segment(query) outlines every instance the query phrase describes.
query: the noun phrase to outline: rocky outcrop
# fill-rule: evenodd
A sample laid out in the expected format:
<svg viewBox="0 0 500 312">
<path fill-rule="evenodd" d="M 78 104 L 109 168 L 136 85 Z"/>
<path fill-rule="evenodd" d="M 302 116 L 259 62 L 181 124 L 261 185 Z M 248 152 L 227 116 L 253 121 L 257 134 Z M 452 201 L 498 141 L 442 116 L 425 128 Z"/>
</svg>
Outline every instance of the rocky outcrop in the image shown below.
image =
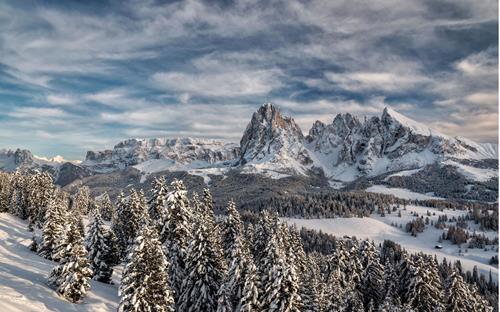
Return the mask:
<svg viewBox="0 0 500 312">
<path fill-rule="evenodd" d="M 148 160 L 168 160 L 175 164 L 189 164 L 195 162 L 204 162 L 208 165 L 220 162 L 234 160 L 240 155 L 238 146 L 234 144 L 220 141 L 190 138 L 176 138 L 172 139 L 164 138 L 155 138 L 151 139 L 130 139 L 120 142 L 111 150 L 98 151 L 98 152 L 91 151 L 87 152 L 86 159 L 81 165 L 93 171 L 100 172 L 112 171 L 140 164 Z"/>
<path fill-rule="evenodd" d="M 268 102 L 262 106 L 253 115 L 246 129 L 240 142 L 241 155 L 237 165 L 243 166 L 249 164 L 279 164 L 280 169 L 289 165 L 291 171 L 296 172 L 303 171 L 304 168 L 299 168 L 296 166 L 307 166 L 312 164 L 312 160 L 309 155 L 307 150 L 304 145 L 305 139 L 300 128 L 291 117 L 283 116 L 278 108 Z"/>
</svg>

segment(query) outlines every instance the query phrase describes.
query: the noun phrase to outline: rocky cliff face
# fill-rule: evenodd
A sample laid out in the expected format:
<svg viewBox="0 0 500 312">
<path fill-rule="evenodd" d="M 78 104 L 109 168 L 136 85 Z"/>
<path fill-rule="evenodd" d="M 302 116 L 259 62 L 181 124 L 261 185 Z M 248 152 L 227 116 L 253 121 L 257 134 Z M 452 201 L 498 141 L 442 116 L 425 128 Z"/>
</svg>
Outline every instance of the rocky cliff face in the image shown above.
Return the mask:
<svg viewBox="0 0 500 312">
<path fill-rule="evenodd" d="M 283 169 L 288 166 L 291 172 L 299 172 L 304 170 L 300 167 L 311 165 L 312 161 L 304 145 L 305 139 L 300 128 L 291 117 L 283 116 L 279 110 L 274 105 L 267 103 L 262 106 L 253 115 L 246 129 L 240 142 L 241 155 L 237 165 L 243 166 L 256 165 L 269 165 L 274 164 Z"/>
<path fill-rule="evenodd" d="M 333 178 L 338 177 L 345 180 L 351 180 L 362 175 L 378 175 L 386 172 L 416 168 L 437 162 L 443 161 L 451 157 L 458 158 L 470 158 L 475 159 L 498 158 L 497 154 L 487 145 L 478 144 L 467 140 L 449 137 L 439 133 L 386 107 L 380 117 L 372 117 L 361 122 L 349 114 L 340 114 L 336 116 L 331 124 L 326 125 L 320 122 L 314 123 L 306 139 L 309 148 L 319 160 L 317 165 L 322 167 Z"/>
<path fill-rule="evenodd" d="M 92 151 L 87 152 L 86 160 L 81 164 L 93 171 L 102 172 L 116 170 L 131 166 L 137 165 L 149 160 L 162 160 L 171 161 L 172 164 L 190 164 L 194 162 L 203 162 L 208 165 L 236 159 L 240 154 L 239 149 L 235 144 L 212 140 L 197 139 L 191 138 L 176 138 L 172 139 L 162 138 L 155 138 L 153 139 L 128 139 L 117 144 L 112 150 L 108 150 L 96 152 Z"/>
</svg>

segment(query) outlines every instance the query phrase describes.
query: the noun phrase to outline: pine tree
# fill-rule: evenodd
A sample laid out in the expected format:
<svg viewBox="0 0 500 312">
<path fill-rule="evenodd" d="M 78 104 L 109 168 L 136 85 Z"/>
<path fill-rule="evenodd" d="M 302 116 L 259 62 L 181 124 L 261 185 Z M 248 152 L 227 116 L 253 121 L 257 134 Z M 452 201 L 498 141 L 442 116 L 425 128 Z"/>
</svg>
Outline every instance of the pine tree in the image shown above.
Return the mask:
<svg viewBox="0 0 500 312">
<path fill-rule="evenodd" d="M 169 277 L 169 282 L 174 292 L 174 297 L 176 304 L 180 303 L 179 299 L 183 282 L 187 276 L 186 267 L 188 245 L 192 237 L 192 215 L 186 193 L 187 192 L 182 181 L 174 180 L 171 185 L 172 189 L 167 198 L 167 204 L 168 210 L 167 221 L 163 226 L 161 233 L 161 240 L 165 245 L 168 252 L 168 256 L 170 264 Z"/>
<path fill-rule="evenodd" d="M 95 210 L 89 229 L 86 242 L 86 247 L 88 251 L 88 258 L 90 262 L 90 266 L 93 272 L 93 278 L 100 282 L 109 283 L 111 282 L 111 278 L 113 271 L 111 260 L 111 251 L 110 246 L 107 245 L 108 242 L 107 237 L 107 231 L 104 227 L 104 224 L 99 210 Z"/>
<path fill-rule="evenodd" d="M 115 213 L 115 208 L 114 208 L 109 196 L 107 192 L 104 192 L 101 198 L 100 203 L 101 213 L 103 220 L 107 221 L 111 221 L 112 217 Z"/>
<path fill-rule="evenodd" d="M 324 311 L 332 312 L 335 311 L 342 311 L 346 307 L 345 303 L 346 289 L 342 287 L 342 283 L 343 275 L 338 267 L 331 272 L 330 272 L 328 280 L 325 284 L 324 295 L 325 300 L 324 305 Z M 349 287 L 349 291 L 353 289 L 353 287 Z"/>
<path fill-rule="evenodd" d="M 145 221 L 142 226 L 139 234 L 135 239 L 127 258 L 128 262 L 123 272 L 119 293 L 121 298 L 118 311 L 124 312 L 141 311 L 149 311 L 159 312 L 174 311 L 174 301 L 171 289 L 168 282 L 168 270 L 169 264 L 155 228 Z"/>
<path fill-rule="evenodd" d="M 447 300 L 446 305 L 446 310 L 448 311 L 459 312 L 472 311 L 474 307 L 473 306 L 474 298 L 471 298 L 469 291 L 461 275 L 454 272 L 447 278 L 446 296 Z"/>
<path fill-rule="evenodd" d="M 162 176 L 158 178 L 155 178 L 152 184 L 152 196 L 150 200 L 149 205 L 148 213 L 153 223 L 158 224 L 159 228 L 161 228 L 161 224 L 160 221 L 165 219 L 166 212 L 165 207 L 168 193 L 168 189 L 166 183 L 165 178 Z"/>
<path fill-rule="evenodd" d="M 228 206 L 228 217 L 225 223 L 224 232 L 226 233 L 224 240 L 230 253 L 227 257 L 228 261 L 230 259 L 229 269 L 222 286 L 219 295 L 218 311 L 239 311 L 243 308 L 247 311 L 250 309 L 257 309 L 256 303 L 258 300 L 258 294 L 256 268 L 252 260 L 247 246 L 243 241 L 244 237 L 240 217 L 233 202 L 230 202 Z"/>
<path fill-rule="evenodd" d="M 282 243 L 279 236 L 274 233 L 271 236 L 263 253 L 261 265 L 261 269 L 262 275 L 261 279 L 262 283 L 262 290 L 261 309 L 264 311 L 274 312 L 299 311 L 300 304 L 299 287 L 297 275 L 294 266 L 289 265 L 285 259 L 285 254 L 281 249 Z"/>
<path fill-rule="evenodd" d="M 345 311 L 348 312 L 354 312 L 365 311 L 362 299 L 358 291 L 351 291 L 347 293 Z"/>
<path fill-rule="evenodd" d="M 317 264 L 310 254 L 307 258 L 306 268 L 303 275 L 303 279 L 301 287 L 301 298 L 303 303 L 303 307 L 302 311 L 307 312 L 318 312 L 322 311 L 321 303 L 322 299 L 322 292 L 320 270 Z"/>
<path fill-rule="evenodd" d="M 221 264 L 220 253 L 216 248 L 210 237 L 213 233 L 209 231 L 207 225 L 209 225 L 207 215 L 195 214 L 196 219 L 194 232 L 187 251 L 185 266 L 186 277 L 182 285 L 179 306 L 180 311 L 217 311 L 218 292 L 221 285 L 224 272 Z"/>
<path fill-rule="evenodd" d="M 75 222 L 69 222 L 64 244 L 66 247 L 61 257 L 59 265 L 53 269 L 49 277 L 49 284 L 56 288 L 57 292 L 72 302 L 78 302 L 83 297 L 90 287 L 89 281 L 91 277 L 92 273 L 89 262 L 87 258 L 88 255 L 83 243 L 83 239 L 79 231 Z"/>
<path fill-rule="evenodd" d="M 127 206 L 127 202 L 125 196 L 123 192 L 120 192 L 117 199 L 116 208 L 116 212 L 112 215 L 111 224 L 111 232 L 113 232 L 116 237 L 117 241 L 117 248 L 122 259 L 126 254 L 127 245 L 126 225 L 126 221 L 129 217 Z"/>
<path fill-rule="evenodd" d="M 364 305 L 367 306 L 371 303 L 374 308 L 378 307 L 382 300 L 384 295 L 383 291 L 384 283 L 383 268 L 380 263 L 377 257 L 373 257 L 368 264 L 363 277 L 361 287 L 361 291 L 363 295 L 364 301 Z"/>
<path fill-rule="evenodd" d="M 224 256 L 228 264 L 232 263 L 233 255 L 240 251 L 234 249 L 240 249 L 243 247 L 240 244 L 243 233 L 243 226 L 238 211 L 236 210 L 236 206 L 234 202 L 230 201 L 227 208 L 227 219 L 224 221 L 222 229 L 222 247 L 224 251 Z"/>
<path fill-rule="evenodd" d="M 88 213 L 90 201 L 90 192 L 88 187 L 84 186 L 83 186 L 79 188 L 78 189 L 78 193 L 77 193 L 73 202 L 72 210 L 77 211 L 82 215 L 86 215 Z"/>
<path fill-rule="evenodd" d="M 417 269 L 414 277 L 411 283 L 409 301 L 417 311 L 442 310 L 444 309 L 443 304 L 442 286 L 437 269 L 437 265 L 432 257 L 427 257 L 422 254 L 419 254 L 415 256 L 416 258 L 415 265 Z"/>
<path fill-rule="evenodd" d="M 54 194 L 49 205 L 46 210 L 42 232 L 42 240 L 38 250 L 38 253 L 44 258 L 58 260 L 56 253 L 59 245 L 64 236 L 66 219 L 65 216 L 65 208 L 60 201 L 58 197 Z"/>
</svg>

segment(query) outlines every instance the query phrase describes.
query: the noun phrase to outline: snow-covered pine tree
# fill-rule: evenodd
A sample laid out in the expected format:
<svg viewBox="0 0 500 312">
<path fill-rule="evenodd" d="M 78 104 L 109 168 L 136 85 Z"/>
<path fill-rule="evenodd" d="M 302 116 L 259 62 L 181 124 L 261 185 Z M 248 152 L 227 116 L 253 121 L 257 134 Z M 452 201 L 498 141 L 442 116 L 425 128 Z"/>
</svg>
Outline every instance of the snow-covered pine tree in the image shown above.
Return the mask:
<svg viewBox="0 0 500 312">
<path fill-rule="evenodd" d="M 286 261 L 284 251 L 280 249 L 283 245 L 277 231 L 270 236 L 268 243 L 262 254 L 260 266 L 262 286 L 261 303 L 261 307 L 262 311 L 279 312 L 299 311 L 301 304 L 301 299 L 299 295 L 299 287 L 297 275 L 295 268 Z"/>
<path fill-rule="evenodd" d="M 370 259 L 363 276 L 360 289 L 364 299 L 364 306 L 369 306 L 370 302 L 374 309 L 379 306 L 384 296 L 384 269 L 380 263 L 377 256 Z"/>
<path fill-rule="evenodd" d="M 45 221 L 43 225 L 41 243 L 38 249 L 38 253 L 44 258 L 57 260 L 58 258 L 56 255 L 58 247 L 61 243 L 61 241 L 64 237 L 67 220 L 65 212 L 65 208 L 54 192 L 51 200 L 46 210 L 45 217 L 44 216 Z"/>
<path fill-rule="evenodd" d="M 93 274 L 93 278 L 98 281 L 105 283 L 110 283 L 112 274 L 113 272 L 112 263 L 110 263 L 110 254 L 111 250 L 107 240 L 107 231 L 104 227 L 104 224 L 99 210 L 94 210 L 86 240 L 86 248 L 88 252 L 88 257 Z"/>
<path fill-rule="evenodd" d="M 437 265 L 433 257 L 423 255 L 418 253 L 415 257 L 415 265 L 417 269 L 415 276 L 411 282 L 409 301 L 414 309 L 418 311 L 440 311 L 444 309 L 443 302 L 442 284 L 438 274 Z"/>
<path fill-rule="evenodd" d="M 446 311 L 455 312 L 459 312 L 474 311 L 473 306 L 474 298 L 471 298 L 469 290 L 463 279 L 461 275 L 454 271 L 448 278 L 446 282 Z"/>
<path fill-rule="evenodd" d="M 247 264 L 245 268 L 243 276 L 244 276 L 244 282 L 240 300 L 235 312 L 248 312 L 259 311 L 260 304 L 259 299 L 259 290 L 260 282 L 257 268 L 254 263 L 252 259 L 249 254 Z"/>
<path fill-rule="evenodd" d="M 360 294 L 357 290 L 353 290 L 355 291 L 349 291 L 346 295 L 346 301 L 344 311 L 347 312 L 356 312 L 365 311 L 364 305 Z"/>
<path fill-rule="evenodd" d="M 493 311 L 493 307 L 491 307 L 487 300 L 480 294 L 477 286 L 474 282 L 473 284 L 468 284 L 469 291 L 470 295 L 470 297 L 468 297 L 472 299 L 472 307 L 471 311 L 485 312 L 489 312 Z"/>
<path fill-rule="evenodd" d="M 236 253 L 241 253 L 241 243 L 243 232 L 243 225 L 241 221 L 240 216 L 233 201 L 229 201 L 227 208 L 227 217 L 224 221 L 222 227 L 222 247 L 224 251 L 224 256 L 228 264 L 231 264 L 233 257 Z"/>
<path fill-rule="evenodd" d="M 198 213 L 193 215 L 195 227 L 186 255 L 185 269 L 186 275 L 181 288 L 181 294 L 178 306 L 180 311 L 194 312 L 195 311 L 206 311 L 204 312 L 216 311 L 218 298 L 217 294 L 221 285 L 224 274 L 223 267 L 223 260 L 219 251 L 210 236 L 214 234 L 208 229 L 210 224 L 208 214 L 202 215 Z"/>
<path fill-rule="evenodd" d="M 412 298 L 413 286 L 416 279 L 417 269 L 412 259 L 407 253 L 403 253 L 401 260 L 398 266 L 399 276 L 399 282 L 398 291 L 400 299 L 402 304 L 408 304 Z"/>
<path fill-rule="evenodd" d="M 93 272 L 90 268 L 90 264 L 87 258 L 87 252 L 84 246 L 83 239 L 78 229 L 78 225 L 72 220 L 69 224 L 64 240 L 64 244 L 65 248 L 62 253 L 59 265 L 54 268 L 50 274 L 48 284 L 56 288 L 57 292 L 72 302 L 78 302 L 90 288 L 89 282 Z"/>
<path fill-rule="evenodd" d="M 130 196 L 128 202 L 124 209 L 121 222 L 122 222 L 123 230 L 126 242 L 125 251 L 132 245 L 141 227 L 141 223 L 142 223 L 146 215 L 146 203 L 144 195 L 142 191 L 138 193 L 135 189 L 131 189 Z"/>
<path fill-rule="evenodd" d="M 214 205 L 211 193 L 209 189 L 205 188 L 203 191 L 203 201 L 200 206 L 201 210 L 201 215 L 205 223 L 207 230 L 211 234 L 209 237 L 210 243 L 214 250 L 217 263 L 217 267 L 222 271 L 227 271 L 226 263 L 224 257 L 224 252 L 222 242 L 222 237 L 220 225 L 216 222 L 214 209 Z"/>
<path fill-rule="evenodd" d="M 384 266 L 384 280 L 383 295 L 384 299 L 383 300 L 381 309 L 385 308 L 386 310 L 388 306 L 392 306 L 390 305 L 399 306 L 400 302 L 398 294 L 398 276 L 396 272 L 393 264 L 388 257 Z"/>
<path fill-rule="evenodd" d="M 345 301 L 346 293 L 346 289 L 342 286 L 343 274 L 337 266 L 336 268 L 331 271 L 325 284 L 324 285 L 324 311 L 330 312 L 337 311 L 343 311 L 346 306 Z M 351 291 L 354 287 L 350 287 Z"/>
<path fill-rule="evenodd" d="M 235 203 L 231 202 L 228 205 L 228 217 L 225 222 L 224 232 L 228 234 L 224 238 L 230 252 L 227 259 L 230 260 L 228 273 L 226 275 L 220 293 L 218 294 L 219 298 L 218 311 L 248 311 L 252 309 L 257 309 L 258 293 L 256 268 L 254 264 L 247 246 L 244 242 L 243 230 L 239 214 L 235 207 Z M 229 243 L 228 238 L 231 237 L 233 241 Z"/>
<path fill-rule="evenodd" d="M 303 305 L 302 312 L 321 312 L 322 310 L 321 304 L 322 300 L 322 294 L 323 292 L 321 278 L 320 274 L 320 270 L 312 255 L 308 255 L 306 258 L 305 270 L 302 276 L 302 281 L 300 293 Z"/>
<path fill-rule="evenodd" d="M 78 188 L 78 191 L 73 201 L 73 203 L 72 210 L 77 211 L 82 215 L 86 215 L 88 211 L 90 202 L 90 191 L 88 187 L 86 186 L 82 186 Z"/>
<path fill-rule="evenodd" d="M 52 178 L 48 172 L 43 172 L 37 176 L 36 182 L 33 192 L 34 190 L 32 205 L 30 213 L 29 221 L 32 226 L 35 227 L 41 228 L 44 222 L 44 218 L 46 210 L 51 201 L 55 188 Z"/>
<path fill-rule="evenodd" d="M 182 181 L 174 180 L 171 184 L 171 190 L 167 197 L 167 205 L 168 209 L 167 222 L 164 223 L 160 236 L 162 241 L 166 247 L 170 264 L 169 275 L 169 282 L 171 287 L 174 292 L 174 298 L 178 305 L 181 292 L 181 288 L 187 275 L 186 269 L 187 253 L 188 246 L 192 236 L 192 214 L 187 195 L 186 189 Z"/>
<path fill-rule="evenodd" d="M 121 258 L 125 257 L 126 255 L 127 241 L 127 237 L 125 232 L 126 228 L 126 221 L 129 217 L 127 206 L 127 202 L 125 196 L 123 192 L 120 192 L 117 199 L 116 208 L 116 212 L 112 215 L 111 224 L 111 232 L 113 232 L 116 237 L 117 241 L 117 248 L 119 252 Z"/>
<path fill-rule="evenodd" d="M 142 223 L 140 231 L 133 244 L 127 257 L 127 263 L 122 275 L 122 280 L 119 291 L 121 299 L 118 311 L 123 312 L 140 312 L 144 311 L 159 312 L 174 312 L 174 300 L 172 292 L 168 282 L 168 277 L 169 263 L 165 255 L 155 227 L 150 224 L 150 220 Z"/>
<path fill-rule="evenodd" d="M 165 207 L 168 193 L 168 190 L 164 176 L 159 177 L 155 178 L 152 184 L 152 196 L 149 202 L 149 206 L 148 213 L 153 223 L 157 224 L 158 228 L 161 229 L 161 221 L 166 219 L 165 218 L 166 211 Z"/>
<path fill-rule="evenodd" d="M 112 230 L 108 230 L 105 237 L 106 241 L 106 244 L 109 248 L 108 259 L 105 261 L 113 266 L 117 265 L 121 263 L 121 255 L 117 237 L 116 236 Z"/>
<path fill-rule="evenodd" d="M 374 258 L 378 257 L 378 253 L 374 243 L 368 240 L 362 240 L 359 247 L 359 252 L 361 264 L 363 269 L 366 269 L 369 264 Z"/>
<path fill-rule="evenodd" d="M 3 173 L 0 173 L 0 212 L 7 212 L 9 207 L 8 206 L 9 196 L 11 192 L 11 177 L 9 174 L 5 173 L 1 172 Z"/>
<path fill-rule="evenodd" d="M 270 214 L 267 210 L 263 210 L 259 215 L 259 219 L 256 225 L 255 225 L 253 238 L 252 251 L 256 264 L 258 264 L 260 271 L 260 263 L 262 262 L 262 258 L 265 256 L 264 252 L 267 244 L 273 234 L 273 226 L 274 222 L 277 226 L 276 218 Z"/>
<path fill-rule="evenodd" d="M 115 213 L 113 205 L 107 192 L 104 192 L 101 197 L 99 205 L 100 207 L 101 213 L 103 220 L 107 221 L 111 221 L 112 217 Z"/>
</svg>

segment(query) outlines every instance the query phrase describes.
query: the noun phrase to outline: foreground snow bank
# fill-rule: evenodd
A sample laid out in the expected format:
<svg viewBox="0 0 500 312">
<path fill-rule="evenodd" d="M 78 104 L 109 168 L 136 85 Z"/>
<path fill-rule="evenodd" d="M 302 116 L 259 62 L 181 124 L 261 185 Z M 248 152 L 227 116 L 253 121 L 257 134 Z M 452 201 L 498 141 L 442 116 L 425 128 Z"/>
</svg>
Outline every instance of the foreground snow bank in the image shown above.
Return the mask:
<svg viewBox="0 0 500 312">
<path fill-rule="evenodd" d="M 81 304 L 72 304 L 61 297 L 46 284 L 47 276 L 56 264 L 39 256 L 29 250 L 31 234 L 27 231 L 25 222 L 7 213 L 0 213 L 0 312 L 35 312 L 48 311 L 55 312 L 78 311 L 117 311 L 119 299 L 118 294 L 118 285 L 109 285 L 94 281 L 91 282 L 91 289 Z"/>
</svg>

